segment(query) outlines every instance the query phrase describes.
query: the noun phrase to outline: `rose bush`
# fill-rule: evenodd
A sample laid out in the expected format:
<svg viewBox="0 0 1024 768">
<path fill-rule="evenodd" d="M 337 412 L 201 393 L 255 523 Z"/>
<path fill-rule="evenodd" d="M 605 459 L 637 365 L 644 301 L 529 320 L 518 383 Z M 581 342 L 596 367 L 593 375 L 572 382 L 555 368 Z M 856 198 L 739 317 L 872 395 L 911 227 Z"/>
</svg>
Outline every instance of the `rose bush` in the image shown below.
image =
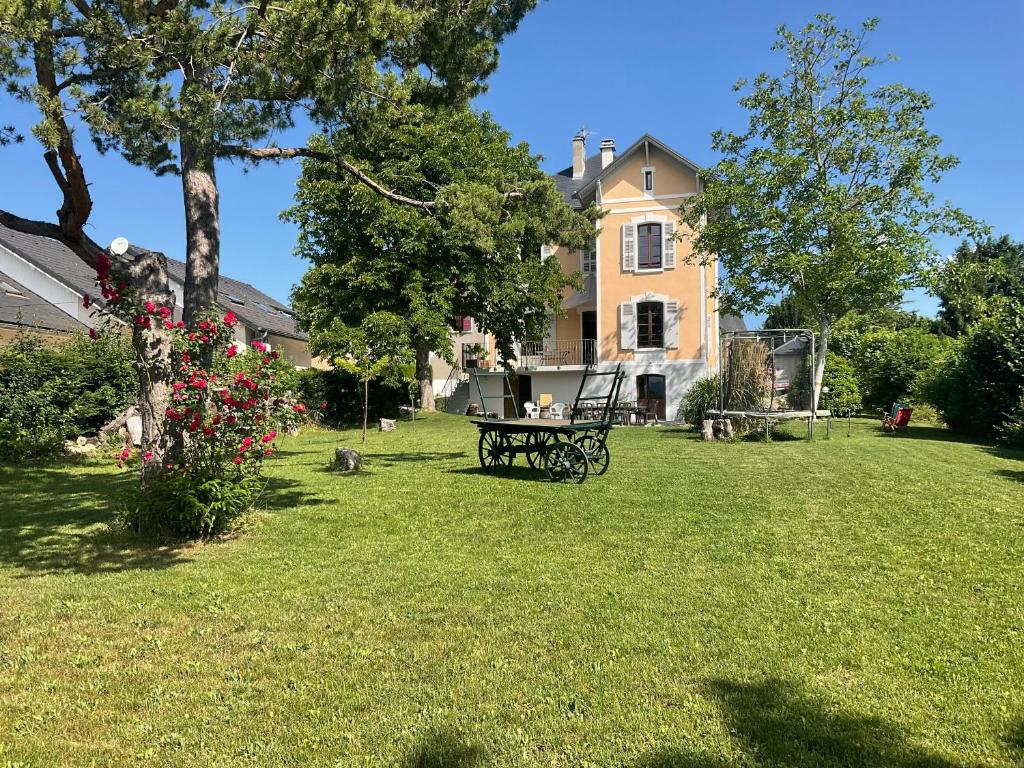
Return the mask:
<svg viewBox="0 0 1024 768">
<path fill-rule="evenodd" d="M 133 325 L 148 334 L 156 329 L 171 336 L 174 372 L 170 397 L 162 422 L 165 439 L 158 444 L 171 446 L 163 456 L 147 448 L 136 458 L 128 447 L 118 455 L 118 466 L 143 464 L 145 480 L 137 503 L 127 517 L 132 527 L 179 536 L 196 537 L 215 535 L 227 529 L 239 514 L 251 506 L 263 486 L 260 479 L 263 461 L 273 454 L 278 435 L 296 427 L 307 409 L 290 394 L 295 369 L 266 344 L 256 339 L 246 350 L 234 336 L 238 320 L 233 312 L 201 318 L 192 329 L 174 318 L 172 306 L 159 306 L 151 301 L 139 302 L 110 271 L 107 259 L 98 261 L 97 277 L 106 306 L 95 311 Z"/>
</svg>

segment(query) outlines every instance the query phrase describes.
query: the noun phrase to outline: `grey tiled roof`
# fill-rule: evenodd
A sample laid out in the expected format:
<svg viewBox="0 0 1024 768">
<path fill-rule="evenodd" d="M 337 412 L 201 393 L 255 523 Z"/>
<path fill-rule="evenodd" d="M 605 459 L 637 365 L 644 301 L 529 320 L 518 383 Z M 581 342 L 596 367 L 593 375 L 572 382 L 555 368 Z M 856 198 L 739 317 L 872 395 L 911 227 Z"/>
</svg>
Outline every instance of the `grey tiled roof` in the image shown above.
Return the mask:
<svg viewBox="0 0 1024 768">
<path fill-rule="evenodd" d="M 273 334 L 306 341 L 307 335 L 298 329 L 296 319 L 290 308 L 267 295 L 249 284 L 221 275 L 218 284 L 218 305 L 225 310 L 231 310 L 246 325 L 254 329 L 261 329 Z M 168 269 L 172 277 L 184 285 L 186 267 L 185 263 L 168 257 Z"/>
<path fill-rule="evenodd" d="M 0 243 L 46 273 L 80 294 L 97 294 L 95 272 L 63 244 L 53 239 L 24 234 L 0 225 Z M 249 284 L 221 275 L 219 279 L 219 293 L 218 304 L 225 310 L 232 310 L 244 324 L 254 329 L 261 329 L 273 334 L 306 341 L 307 335 L 299 330 L 294 316 L 289 308 Z M 185 279 L 185 263 L 168 257 L 168 271 L 173 279 L 183 284 Z"/>
<path fill-rule="evenodd" d="M 601 155 L 597 153 L 585 159 L 585 174 L 579 179 L 573 179 L 573 170 L 571 166 L 552 175 L 556 187 L 566 201 L 575 208 L 580 209 L 584 207 L 581 200 L 576 195 L 577 191 L 587 185 L 599 176 L 602 169 L 601 164 Z"/>
<path fill-rule="evenodd" d="M 80 294 L 96 295 L 96 273 L 63 244 L 50 238 L 25 234 L 8 228 L 0 224 L 0 244 L 17 254 L 41 270 Z"/>
<path fill-rule="evenodd" d="M 0 271 L 0 325 L 24 327 L 61 332 L 79 332 L 87 330 L 85 325 L 30 290 L 4 273 Z"/>
</svg>

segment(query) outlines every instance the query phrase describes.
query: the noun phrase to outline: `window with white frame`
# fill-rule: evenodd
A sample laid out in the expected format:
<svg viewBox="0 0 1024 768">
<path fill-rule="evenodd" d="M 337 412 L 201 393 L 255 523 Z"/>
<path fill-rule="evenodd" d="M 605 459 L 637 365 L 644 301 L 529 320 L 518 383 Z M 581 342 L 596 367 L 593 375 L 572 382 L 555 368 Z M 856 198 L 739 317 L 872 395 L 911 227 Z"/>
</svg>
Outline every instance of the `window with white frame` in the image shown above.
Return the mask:
<svg viewBox="0 0 1024 768">
<path fill-rule="evenodd" d="M 596 252 L 595 245 L 592 241 L 586 247 L 581 250 L 581 269 L 584 274 L 591 274 L 596 272 Z"/>
<path fill-rule="evenodd" d="M 637 250 L 637 259 L 638 269 L 662 269 L 662 225 L 658 223 L 648 223 L 637 226 L 638 245 Z"/>
<path fill-rule="evenodd" d="M 642 170 L 642 188 L 644 195 L 653 196 L 654 192 L 654 175 L 655 171 L 654 167 L 644 167 Z"/>
</svg>

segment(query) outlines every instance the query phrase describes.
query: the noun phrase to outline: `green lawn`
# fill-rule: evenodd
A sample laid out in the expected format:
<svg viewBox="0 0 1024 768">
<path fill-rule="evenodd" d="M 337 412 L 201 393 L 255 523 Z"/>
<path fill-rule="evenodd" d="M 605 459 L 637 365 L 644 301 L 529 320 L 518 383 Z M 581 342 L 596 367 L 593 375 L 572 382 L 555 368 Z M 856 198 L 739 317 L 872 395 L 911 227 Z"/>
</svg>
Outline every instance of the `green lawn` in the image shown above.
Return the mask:
<svg viewBox="0 0 1024 768">
<path fill-rule="evenodd" d="M 108 532 L 125 479 L 101 462 L 0 471 L 0 765 L 201 766 L 628 766 L 632 768 L 840 765 L 905 768 L 1020 765 L 1024 750 L 1024 456 L 952 440 L 942 430 L 918 426 L 910 437 L 885 436 L 866 423 L 837 428 L 831 441 L 705 444 L 673 428 L 619 429 L 611 435 L 612 468 L 581 486 L 552 486 L 528 471 L 493 479 L 476 469 L 476 431 L 462 418 L 439 416 L 369 438 L 366 472 L 348 477 L 323 471 L 335 445 L 357 445 L 357 433 L 311 432 L 284 444 L 262 507 L 237 539 L 181 549 L 153 549 Z"/>
</svg>

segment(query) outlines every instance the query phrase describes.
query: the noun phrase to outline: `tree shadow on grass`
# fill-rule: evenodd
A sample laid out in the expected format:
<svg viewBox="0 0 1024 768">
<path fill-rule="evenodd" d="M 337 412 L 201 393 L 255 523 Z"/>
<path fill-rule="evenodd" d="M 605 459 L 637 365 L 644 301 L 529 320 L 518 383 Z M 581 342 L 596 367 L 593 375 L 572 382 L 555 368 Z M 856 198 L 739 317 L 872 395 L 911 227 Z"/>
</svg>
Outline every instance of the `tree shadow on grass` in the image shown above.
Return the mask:
<svg viewBox="0 0 1024 768">
<path fill-rule="evenodd" d="M 514 465 L 510 470 L 493 472 L 478 465 L 446 470 L 448 474 L 473 476 L 474 475 L 484 476 L 496 480 L 513 480 L 551 484 L 551 480 L 547 476 L 543 468 L 532 468 L 527 465 L 519 466 Z"/>
<path fill-rule="evenodd" d="M 299 506 L 311 506 L 327 504 L 329 500 L 303 489 L 309 484 L 277 476 L 266 477 L 266 484 L 256 506 L 272 511 L 282 511 Z"/>
<path fill-rule="evenodd" d="M 1004 741 L 1013 755 L 1020 759 L 1024 765 L 1024 715 L 1011 725 L 1010 731 L 1006 734 Z"/>
<path fill-rule="evenodd" d="M 743 760 L 730 760 L 698 750 L 676 749 L 660 749 L 643 758 L 635 768 L 723 768 L 737 763 L 758 768 L 836 768 L 856 765 L 860 768 L 958 768 L 956 764 L 911 743 L 897 727 L 879 717 L 840 712 L 826 708 L 789 682 L 775 679 L 756 683 L 713 680 L 706 685 L 707 695 L 717 703 L 737 751 L 743 755 Z"/>
<path fill-rule="evenodd" d="M 70 464 L 62 469 L 61 465 L 18 469 L 0 468 L 0 563 L 22 569 L 25 575 L 60 573 L 98 574 L 118 571 L 163 569 L 187 561 L 182 547 L 159 545 L 113 526 L 123 500 L 130 497 L 136 480 L 133 474 L 113 475 L 105 469 Z"/>
<path fill-rule="evenodd" d="M 484 763 L 485 751 L 481 745 L 468 743 L 452 731 L 431 730 L 423 737 L 402 762 L 402 768 L 474 768 Z"/>
</svg>

